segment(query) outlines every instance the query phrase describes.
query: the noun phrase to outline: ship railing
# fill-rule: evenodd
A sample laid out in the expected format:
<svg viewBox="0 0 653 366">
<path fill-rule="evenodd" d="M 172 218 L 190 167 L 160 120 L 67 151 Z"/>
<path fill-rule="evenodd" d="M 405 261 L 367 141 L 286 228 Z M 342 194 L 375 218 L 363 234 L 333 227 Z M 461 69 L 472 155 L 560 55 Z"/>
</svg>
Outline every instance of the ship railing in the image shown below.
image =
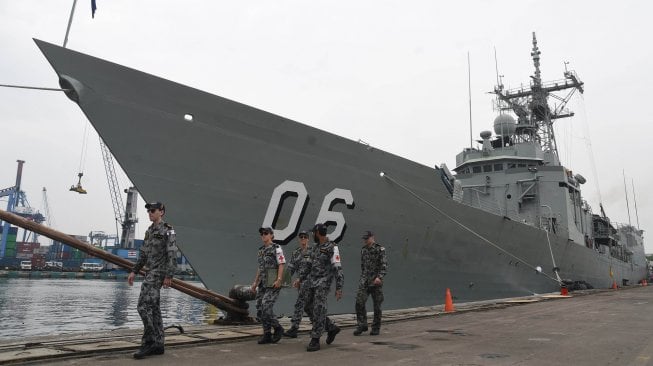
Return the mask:
<svg viewBox="0 0 653 366">
<path fill-rule="evenodd" d="M 495 199 L 491 197 L 487 191 L 483 191 L 478 189 L 474 187 L 463 187 L 463 194 L 462 203 L 471 206 L 496 215 L 503 216 L 504 213 L 499 204 Z"/>
</svg>

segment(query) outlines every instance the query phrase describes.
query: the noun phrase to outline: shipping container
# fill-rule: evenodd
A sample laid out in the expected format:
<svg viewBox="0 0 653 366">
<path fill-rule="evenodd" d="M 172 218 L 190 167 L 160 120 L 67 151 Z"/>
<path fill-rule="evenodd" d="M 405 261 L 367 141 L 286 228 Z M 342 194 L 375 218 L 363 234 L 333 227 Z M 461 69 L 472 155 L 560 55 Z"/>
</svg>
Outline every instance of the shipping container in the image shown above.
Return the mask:
<svg viewBox="0 0 653 366">
<path fill-rule="evenodd" d="M 43 247 L 35 248 L 33 251 L 34 254 L 48 254 L 50 251 L 50 247 L 48 246 L 41 246 Z"/>
<path fill-rule="evenodd" d="M 14 258 L 16 256 L 16 252 L 14 248 L 6 248 L 5 251 L 4 256 L 7 258 Z"/>
<path fill-rule="evenodd" d="M 33 255 L 32 253 L 25 253 L 17 252 L 16 254 L 16 258 L 25 259 L 32 259 Z"/>
<path fill-rule="evenodd" d="M 7 242 L 5 248 L 16 249 L 16 243 L 14 242 Z"/>
</svg>

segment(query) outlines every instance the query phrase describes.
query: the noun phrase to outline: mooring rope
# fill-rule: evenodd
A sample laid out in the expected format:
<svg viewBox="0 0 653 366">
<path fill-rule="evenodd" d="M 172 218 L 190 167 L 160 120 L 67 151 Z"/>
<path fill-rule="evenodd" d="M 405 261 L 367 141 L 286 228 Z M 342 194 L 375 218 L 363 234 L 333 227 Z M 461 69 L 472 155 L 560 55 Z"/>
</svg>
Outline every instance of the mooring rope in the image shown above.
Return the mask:
<svg viewBox="0 0 653 366">
<path fill-rule="evenodd" d="M 559 284 L 560 284 L 560 281 L 545 273 L 523 259 L 507 251 L 467 226 L 450 216 L 434 205 L 394 179 L 383 172 L 379 174 L 403 189 L 419 200 L 435 210 L 436 211 L 453 222 L 480 239 L 500 251 L 524 264 L 535 271 L 549 279 Z"/>
<path fill-rule="evenodd" d="M 70 89 L 52 88 L 40 87 L 24 86 L 18 85 L 0 84 L 0 87 L 16 88 L 25 89 L 39 90 L 52 91 L 62 91 L 66 92 L 72 90 Z"/>
</svg>

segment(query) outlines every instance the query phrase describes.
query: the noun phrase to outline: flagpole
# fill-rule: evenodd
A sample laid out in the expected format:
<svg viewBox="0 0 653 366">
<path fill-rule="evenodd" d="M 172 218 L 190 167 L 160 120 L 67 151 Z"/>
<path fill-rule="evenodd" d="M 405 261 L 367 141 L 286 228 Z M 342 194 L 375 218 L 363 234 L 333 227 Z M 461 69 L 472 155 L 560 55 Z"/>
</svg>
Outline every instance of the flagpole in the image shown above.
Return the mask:
<svg viewBox="0 0 653 366">
<path fill-rule="evenodd" d="M 69 32 L 71 27 L 72 21 L 74 14 L 77 0 L 73 0 L 73 3 L 70 15 L 66 32 L 65 37 L 63 44 L 63 46 L 65 49 L 67 44 Z"/>
</svg>

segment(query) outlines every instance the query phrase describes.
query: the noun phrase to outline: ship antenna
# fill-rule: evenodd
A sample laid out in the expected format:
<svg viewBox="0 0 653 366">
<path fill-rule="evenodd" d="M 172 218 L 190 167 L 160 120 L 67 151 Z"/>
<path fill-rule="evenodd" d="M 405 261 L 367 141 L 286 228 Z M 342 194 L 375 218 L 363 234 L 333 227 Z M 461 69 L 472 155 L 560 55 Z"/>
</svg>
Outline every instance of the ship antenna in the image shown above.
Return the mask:
<svg viewBox="0 0 653 366">
<path fill-rule="evenodd" d="M 495 65 L 495 69 L 497 81 L 497 85 L 500 90 L 504 89 L 503 88 L 503 86 L 501 82 L 501 77 L 499 74 L 498 67 L 497 54 L 496 50 L 496 46 L 494 46 L 494 51 Z"/>
<path fill-rule="evenodd" d="M 634 204 L 635 209 L 637 226 L 638 230 L 640 229 L 639 224 L 638 212 L 637 207 L 635 191 L 634 185 L 634 181 L 635 180 L 631 179 L 632 189 L 633 194 Z"/>
<path fill-rule="evenodd" d="M 631 219 L 629 207 L 629 203 L 627 189 L 625 176 L 625 172 L 623 169 L 622 172 L 624 181 L 624 185 L 626 201 L 627 210 L 628 216 L 628 220 L 630 226 L 631 224 Z"/>
<path fill-rule="evenodd" d="M 470 149 L 474 148 L 473 147 L 472 123 L 472 111 L 471 90 L 471 72 L 470 59 L 470 55 L 469 50 L 467 55 L 468 67 L 468 89 L 469 111 L 469 116 L 470 138 Z"/>
<path fill-rule="evenodd" d="M 77 0 L 73 0 L 73 4 L 71 10 L 68 23 L 66 32 L 63 44 L 63 48 L 66 48 L 68 37 L 70 30 L 74 14 Z"/>
</svg>

